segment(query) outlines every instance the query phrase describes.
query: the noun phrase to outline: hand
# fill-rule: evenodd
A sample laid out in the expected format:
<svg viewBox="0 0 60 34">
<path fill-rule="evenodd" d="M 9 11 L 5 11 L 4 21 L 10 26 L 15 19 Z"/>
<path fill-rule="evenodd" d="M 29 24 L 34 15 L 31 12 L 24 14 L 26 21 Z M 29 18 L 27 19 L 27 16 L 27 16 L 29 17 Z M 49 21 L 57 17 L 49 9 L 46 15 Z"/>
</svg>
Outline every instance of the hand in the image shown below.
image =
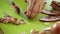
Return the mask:
<svg viewBox="0 0 60 34">
<path fill-rule="evenodd" d="M 37 0 L 28 0 L 27 3 L 28 1 L 28 6 L 26 12 L 25 12 L 27 17 L 30 18 L 33 7 L 36 1 Z"/>
<path fill-rule="evenodd" d="M 44 4 L 44 0 L 28 0 L 27 3 L 28 1 L 28 6 L 26 12 L 26 16 L 29 18 L 33 18 L 39 14 L 39 11 L 40 13 L 42 9 Z"/>
<path fill-rule="evenodd" d="M 44 0 L 37 0 L 35 5 L 32 11 L 31 17 L 34 17 L 38 15 L 42 10 L 44 4 Z"/>
</svg>

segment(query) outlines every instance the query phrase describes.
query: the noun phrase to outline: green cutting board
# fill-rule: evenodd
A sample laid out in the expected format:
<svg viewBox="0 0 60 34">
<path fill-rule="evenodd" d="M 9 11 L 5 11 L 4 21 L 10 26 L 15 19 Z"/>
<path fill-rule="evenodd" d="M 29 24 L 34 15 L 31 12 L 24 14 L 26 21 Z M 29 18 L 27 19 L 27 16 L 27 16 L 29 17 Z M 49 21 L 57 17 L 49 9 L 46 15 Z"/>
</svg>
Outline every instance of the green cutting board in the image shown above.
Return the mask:
<svg viewBox="0 0 60 34">
<path fill-rule="evenodd" d="M 43 14 L 39 13 L 41 14 L 37 15 L 34 19 L 31 19 L 28 21 L 24 19 L 25 23 L 25 24 L 16 25 L 12 24 L 6 24 L 0 23 L 0 29 L 1 27 L 3 31 L 4 33 L 5 34 L 20 34 L 24 32 L 25 34 L 29 34 L 31 29 L 37 29 L 35 30 L 39 31 L 51 26 L 53 23 L 54 22 L 41 22 L 40 23 L 39 18 L 47 15 Z M 7 14 L 11 15 L 11 16 L 16 18 L 19 19 L 23 19 L 19 14 L 18 16 L 9 4 L 8 1 L 10 0 L 0 0 L 0 18 L 3 17 L 4 17 L 4 12 L 7 12 Z M 25 0 L 14 0 L 14 1 L 19 7 L 20 8 L 24 11 L 25 11 L 27 7 L 27 3 L 25 3 Z M 46 0 L 47 2 L 47 3 L 44 7 L 44 9 L 52 9 L 50 5 L 52 0 Z M 56 0 L 58 1 L 60 0 Z"/>
</svg>

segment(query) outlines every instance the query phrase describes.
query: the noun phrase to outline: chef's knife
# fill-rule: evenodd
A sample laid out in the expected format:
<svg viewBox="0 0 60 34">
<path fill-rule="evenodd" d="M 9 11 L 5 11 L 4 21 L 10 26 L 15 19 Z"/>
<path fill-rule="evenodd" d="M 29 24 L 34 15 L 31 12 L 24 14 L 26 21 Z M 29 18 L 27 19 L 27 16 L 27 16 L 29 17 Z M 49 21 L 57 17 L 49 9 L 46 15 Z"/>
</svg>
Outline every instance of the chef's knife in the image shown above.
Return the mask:
<svg viewBox="0 0 60 34">
<path fill-rule="evenodd" d="M 29 20 L 25 14 L 23 13 L 21 7 L 20 10 L 20 14 L 25 20 Z M 14 0 L 8 0 L 8 4 L 11 5 L 11 2 Z"/>
</svg>

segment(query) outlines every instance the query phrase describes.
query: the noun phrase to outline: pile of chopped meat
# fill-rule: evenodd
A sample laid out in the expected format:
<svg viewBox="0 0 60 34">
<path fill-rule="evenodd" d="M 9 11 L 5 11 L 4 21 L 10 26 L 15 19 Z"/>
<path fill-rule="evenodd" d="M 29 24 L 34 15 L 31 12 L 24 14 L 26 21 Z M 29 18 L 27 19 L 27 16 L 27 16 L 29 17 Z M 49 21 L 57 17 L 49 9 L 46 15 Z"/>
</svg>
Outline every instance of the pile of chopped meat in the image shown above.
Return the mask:
<svg viewBox="0 0 60 34">
<path fill-rule="evenodd" d="M 42 10 L 41 14 L 42 13 L 43 13 L 49 16 L 45 16 L 41 18 L 40 17 L 40 21 L 42 21 L 46 22 L 44 21 L 48 22 L 59 21 L 60 19 L 60 2 L 54 1 L 53 0 L 50 6 L 52 6 L 53 10 Z"/>
<path fill-rule="evenodd" d="M 24 24 L 25 23 L 23 19 L 21 20 L 16 19 L 18 18 L 14 18 L 9 15 L 5 15 L 4 18 L 0 18 L 0 22 L 3 23 L 7 24 L 8 23 L 19 24 Z"/>
<path fill-rule="evenodd" d="M 52 34 L 50 30 L 47 30 L 37 31 L 34 29 L 33 28 L 30 32 L 30 34 Z"/>
</svg>

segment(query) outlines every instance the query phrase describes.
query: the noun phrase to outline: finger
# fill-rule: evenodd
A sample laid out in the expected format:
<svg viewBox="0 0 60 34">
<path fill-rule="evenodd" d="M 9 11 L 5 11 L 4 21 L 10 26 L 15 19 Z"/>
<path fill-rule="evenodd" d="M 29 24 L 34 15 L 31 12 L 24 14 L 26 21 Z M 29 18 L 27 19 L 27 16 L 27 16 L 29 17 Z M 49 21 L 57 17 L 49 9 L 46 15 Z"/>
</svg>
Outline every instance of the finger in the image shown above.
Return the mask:
<svg viewBox="0 0 60 34">
<path fill-rule="evenodd" d="M 40 6 L 39 11 L 41 12 L 45 3 L 44 0 L 40 0 L 39 3 L 40 1 Z"/>
<path fill-rule="evenodd" d="M 37 1 L 33 9 L 31 17 L 34 17 L 38 14 L 39 10 L 39 1 L 37 0 Z"/>
<path fill-rule="evenodd" d="M 30 0 L 28 7 L 30 10 L 32 9 L 36 0 Z"/>
<path fill-rule="evenodd" d="M 26 11 L 26 15 L 29 19 L 31 12 L 31 11 Z"/>
<path fill-rule="evenodd" d="M 36 0 L 30 0 L 30 4 L 28 6 L 27 10 L 27 14 L 25 15 L 30 16 L 31 15 L 31 11 L 34 5 L 35 1 Z"/>
</svg>

